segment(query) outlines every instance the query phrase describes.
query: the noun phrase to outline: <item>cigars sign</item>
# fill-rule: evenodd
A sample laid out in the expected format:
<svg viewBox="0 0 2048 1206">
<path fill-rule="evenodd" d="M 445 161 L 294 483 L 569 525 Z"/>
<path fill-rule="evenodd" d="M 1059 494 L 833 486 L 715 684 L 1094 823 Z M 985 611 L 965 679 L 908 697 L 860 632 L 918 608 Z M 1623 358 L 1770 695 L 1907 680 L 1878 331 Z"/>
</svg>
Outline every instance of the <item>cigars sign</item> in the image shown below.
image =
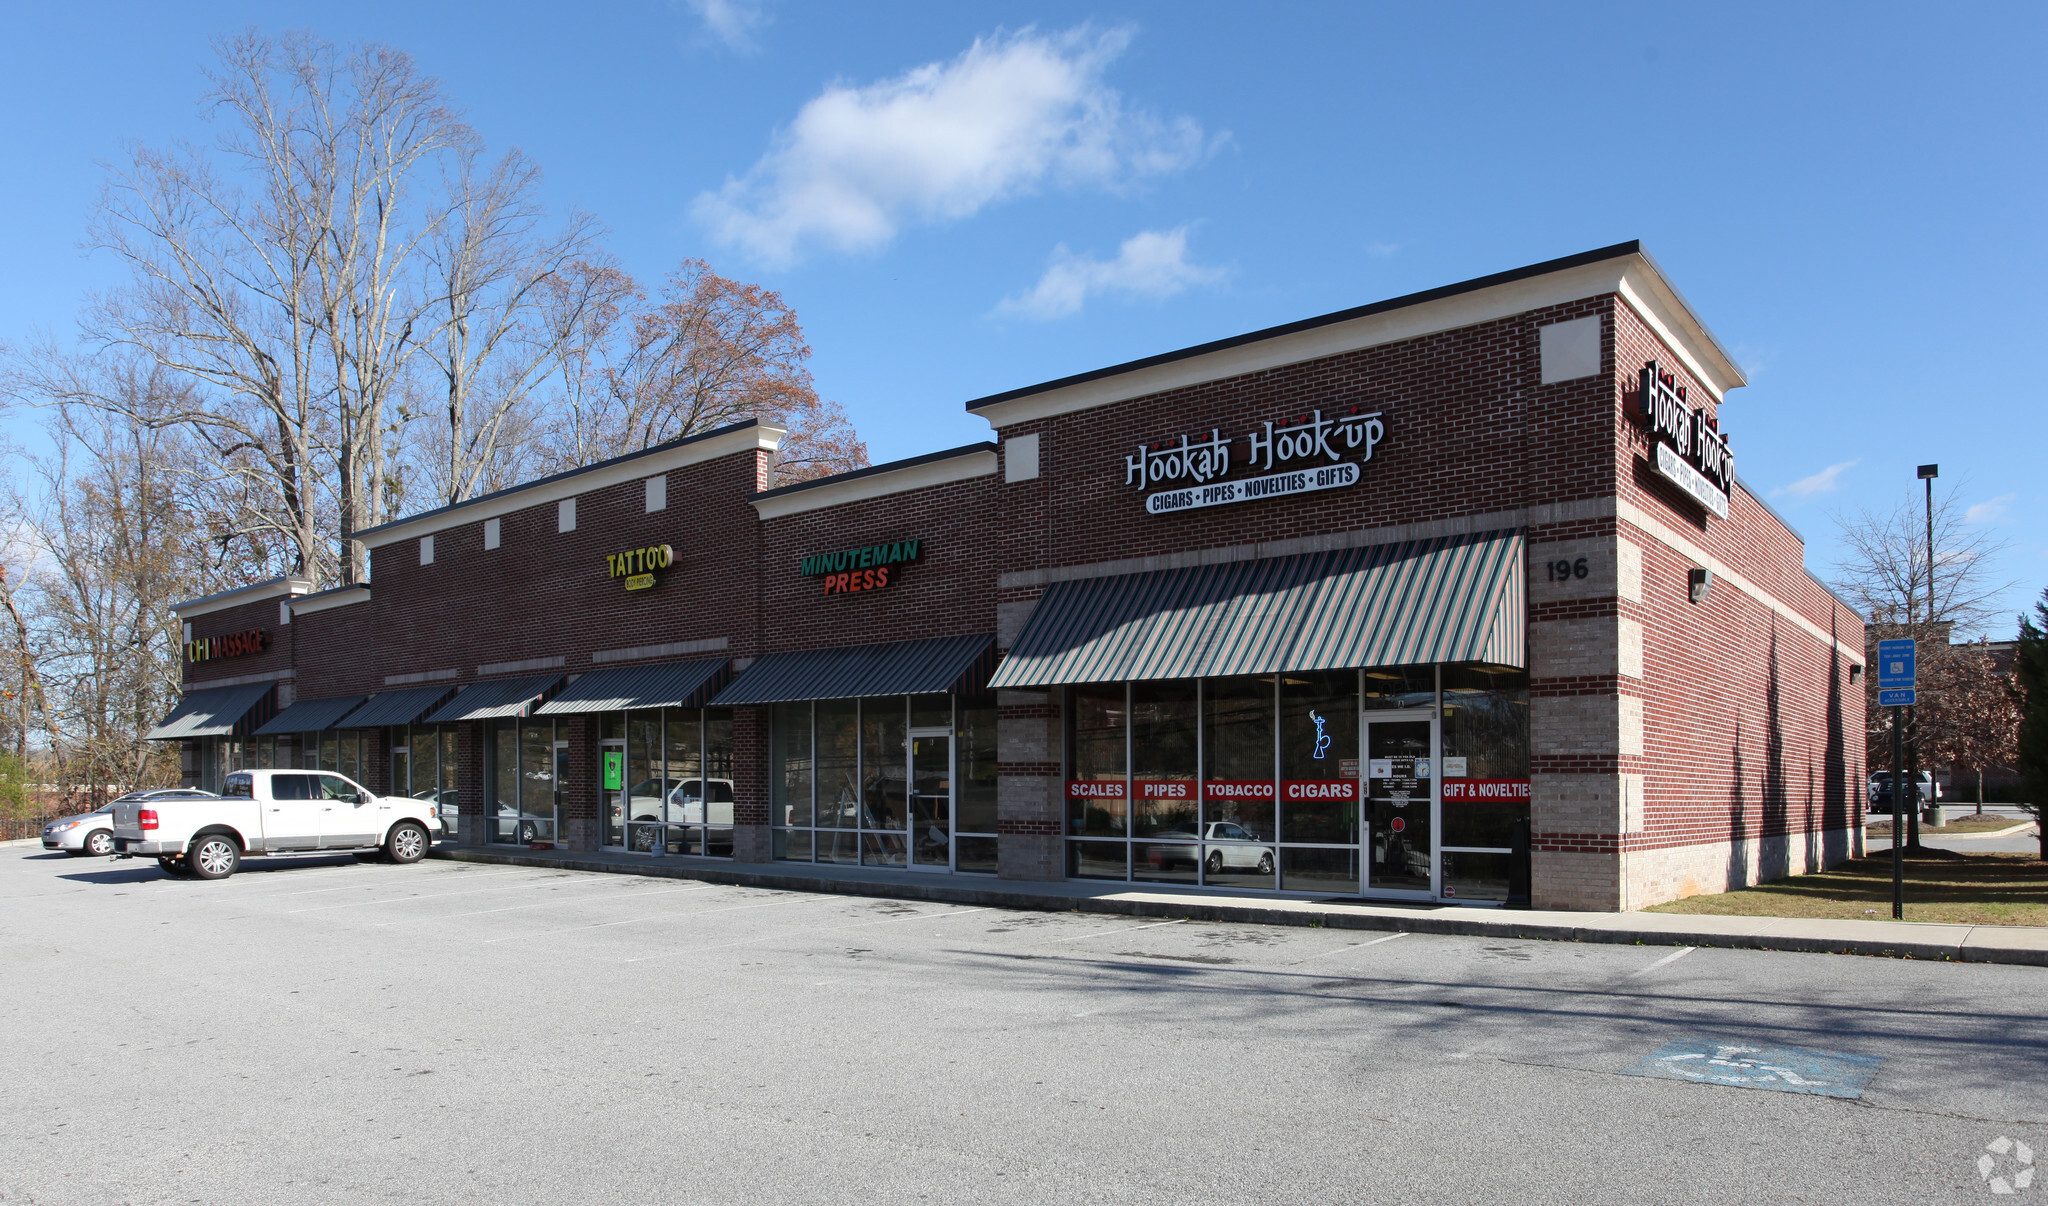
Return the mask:
<svg viewBox="0 0 2048 1206">
<path fill-rule="evenodd" d="M 188 662 L 194 663 L 259 653 L 271 644 L 267 631 L 259 628 L 218 636 L 198 638 L 185 643 L 185 657 Z"/>
<path fill-rule="evenodd" d="M 1387 433 L 1385 412 L 1354 407 L 1341 414 L 1327 416 L 1319 409 L 1280 421 L 1268 421 L 1239 440 L 1213 428 L 1205 438 L 1182 434 L 1177 440 L 1141 445 L 1125 459 L 1126 485 L 1146 492 L 1146 511 L 1155 515 L 1323 490 L 1356 484 Z M 1237 463 L 1260 475 L 1223 481 Z"/>
</svg>

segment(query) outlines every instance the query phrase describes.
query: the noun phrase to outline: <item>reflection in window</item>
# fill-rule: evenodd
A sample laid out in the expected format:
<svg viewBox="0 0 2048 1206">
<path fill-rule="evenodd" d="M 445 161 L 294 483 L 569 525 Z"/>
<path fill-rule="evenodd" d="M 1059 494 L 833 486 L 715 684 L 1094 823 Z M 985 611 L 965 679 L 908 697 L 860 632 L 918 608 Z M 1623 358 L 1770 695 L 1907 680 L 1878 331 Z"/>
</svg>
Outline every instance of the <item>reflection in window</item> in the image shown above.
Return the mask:
<svg viewBox="0 0 2048 1206">
<path fill-rule="evenodd" d="M 1280 689 L 1281 810 L 1280 839 L 1290 843 L 1352 844 L 1358 841 L 1358 675 L 1354 670 L 1283 674 Z"/>
<path fill-rule="evenodd" d="M 1197 683 L 1193 681 L 1138 682 L 1132 685 L 1130 713 L 1133 809 L 1136 835 L 1194 840 L 1197 809 L 1195 786 L 1199 762 L 1198 735 L 1199 716 Z"/>
<path fill-rule="evenodd" d="M 909 861 L 912 833 L 909 754 L 912 728 L 951 729 L 950 738 L 928 733 L 919 746 L 916 862 L 921 866 L 951 866 L 953 870 L 992 873 L 997 869 L 996 804 L 996 713 L 991 700 L 961 700 L 956 719 L 953 695 L 789 702 L 771 710 L 770 761 L 772 848 L 777 859 L 904 867 Z M 708 759 L 716 783 L 719 749 L 714 742 Z"/>
<path fill-rule="evenodd" d="M 1074 688 L 1070 694 L 1069 755 L 1071 761 L 1068 830 L 1072 834 L 1122 837 L 1126 834 L 1127 780 L 1127 691 L 1124 683 L 1088 685 Z"/>
</svg>

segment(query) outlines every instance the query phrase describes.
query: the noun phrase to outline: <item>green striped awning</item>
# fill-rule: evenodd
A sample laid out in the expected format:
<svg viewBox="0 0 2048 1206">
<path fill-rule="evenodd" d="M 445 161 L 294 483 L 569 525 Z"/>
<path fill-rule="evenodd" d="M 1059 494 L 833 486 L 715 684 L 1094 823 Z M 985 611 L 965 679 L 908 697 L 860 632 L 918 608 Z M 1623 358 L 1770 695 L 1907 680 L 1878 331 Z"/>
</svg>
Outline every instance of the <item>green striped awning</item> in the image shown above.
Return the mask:
<svg viewBox="0 0 2048 1206">
<path fill-rule="evenodd" d="M 1523 667 L 1525 614 L 1524 539 L 1519 529 L 1426 539 L 1371 547 L 1054 583 L 1046 592 L 989 685 L 1000 688 L 1470 661 Z"/>
</svg>

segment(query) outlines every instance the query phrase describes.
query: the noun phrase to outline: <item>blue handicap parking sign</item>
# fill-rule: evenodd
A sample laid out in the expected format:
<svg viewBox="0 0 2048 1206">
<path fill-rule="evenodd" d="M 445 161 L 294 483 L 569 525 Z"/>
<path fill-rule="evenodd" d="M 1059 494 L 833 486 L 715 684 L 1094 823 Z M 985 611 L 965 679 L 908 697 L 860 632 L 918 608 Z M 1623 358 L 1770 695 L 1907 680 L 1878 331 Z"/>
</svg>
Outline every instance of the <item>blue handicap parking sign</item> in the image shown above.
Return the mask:
<svg viewBox="0 0 2048 1206">
<path fill-rule="evenodd" d="M 1878 703 L 1880 707 L 1916 707 L 1917 691 L 1913 688 L 1903 688 L 1901 689 L 1883 689 L 1879 690 Z"/>
<path fill-rule="evenodd" d="M 1655 1049 L 1624 1074 L 1841 1098 L 1857 1098 L 1882 1064 L 1882 1057 L 1793 1047 L 1770 1047 L 1713 1039 L 1678 1040 Z"/>
<path fill-rule="evenodd" d="M 1880 641 L 1878 645 L 1877 674 L 1879 690 L 1916 688 L 1916 641 L 1909 638 Z"/>
</svg>

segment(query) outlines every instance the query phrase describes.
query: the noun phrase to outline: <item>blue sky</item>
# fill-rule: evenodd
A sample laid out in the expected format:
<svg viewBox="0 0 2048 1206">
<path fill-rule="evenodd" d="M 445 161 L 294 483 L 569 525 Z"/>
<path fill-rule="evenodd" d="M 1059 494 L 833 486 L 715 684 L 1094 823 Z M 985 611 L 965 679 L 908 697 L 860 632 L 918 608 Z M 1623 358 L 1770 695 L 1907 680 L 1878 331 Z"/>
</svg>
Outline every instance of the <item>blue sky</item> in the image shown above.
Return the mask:
<svg viewBox="0 0 2048 1206">
<path fill-rule="evenodd" d="M 1831 512 L 1918 496 L 1913 466 L 1934 460 L 1984 530 L 2011 544 L 1998 569 L 2013 613 L 2048 584 L 2042 336 L 2048 7 L 1748 5 L 914 4 L 802 6 L 770 0 L 664 0 L 586 5 L 224 2 L 9 6 L 0 41 L 0 340 L 67 328 L 84 294 L 116 283 L 110 266 L 77 250 L 102 170 L 126 142 L 208 138 L 196 101 L 210 36 L 252 25 L 403 46 L 439 77 L 494 146 L 519 146 L 547 169 L 550 201 L 596 212 L 622 262 L 649 279 L 688 255 L 781 290 L 806 325 L 820 390 L 846 405 L 879 461 L 986 438 L 964 400 L 1073 372 L 1640 237 L 1751 376 L 1723 412 L 1743 476 L 1808 537 L 1808 565 L 1825 577 L 1837 553 Z"/>
</svg>

